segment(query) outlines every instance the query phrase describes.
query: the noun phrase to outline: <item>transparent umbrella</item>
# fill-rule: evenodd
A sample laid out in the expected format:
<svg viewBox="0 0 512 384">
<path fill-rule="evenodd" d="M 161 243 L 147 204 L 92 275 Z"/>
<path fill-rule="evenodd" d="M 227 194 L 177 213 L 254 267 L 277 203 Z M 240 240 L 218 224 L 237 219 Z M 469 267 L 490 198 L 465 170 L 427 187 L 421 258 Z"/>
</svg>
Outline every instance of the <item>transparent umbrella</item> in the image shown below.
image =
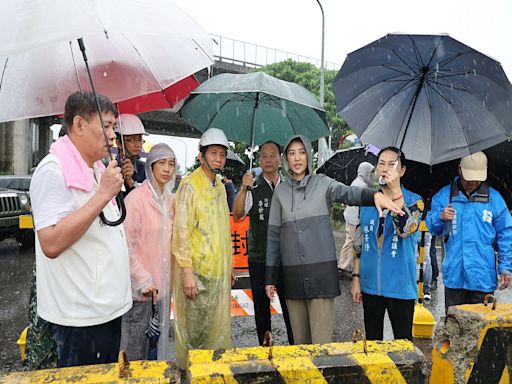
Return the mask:
<svg viewBox="0 0 512 384">
<path fill-rule="evenodd" d="M 210 37 L 194 20 L 167 0 L 156 0 L 149 3 L 133 0 L 79 0 L 75 1 L 57 0 L 21 0 L 3 4 L 0 24 L 0 122 L 28 118 L 62 114 L 67 97 L 73 92 L 85 90 L 102 93 L 119 105 L 128 106 L 140 112 L 172 105 L 176 100 L 172 98 L 171 87 L 203 68 L 213 64 Z M 119 225 L 124 219 L 125 213 L 123 200 L 121 192 L 116 198 L 121 209 L 121 218 L 110 222 L 100 213 L 101 220 L 108 225 Z M 196 84 L 186 85 L 177 93 L 184 98 Z M 108 142 L 104 126 L 104 139 Z"/>
<path fill-rule="evenodd" d="M 0 122 L 26 118 L 62 114 L 67 95 L 79 90 L 92 90 L 77 39 L 82 38 L 86 49 L 93 82 L 98 93 L 104 94 L 119 105 L 122 112 L 139 112 L 171 106 L 177 101 L 165 93 L 174 85 L 180 86 L 179 97 L 184 97 L 198 84 L 190 75 L 213 64 L 212 42 L 208 34 L 188 15 L 170 1 L 158 0 L 147 2 L 132 0 L 46 0 L 22 0 L 3 3 L 0 19 Z M 185 84 L 178 84 L 185 79 Z"/>
</svg>

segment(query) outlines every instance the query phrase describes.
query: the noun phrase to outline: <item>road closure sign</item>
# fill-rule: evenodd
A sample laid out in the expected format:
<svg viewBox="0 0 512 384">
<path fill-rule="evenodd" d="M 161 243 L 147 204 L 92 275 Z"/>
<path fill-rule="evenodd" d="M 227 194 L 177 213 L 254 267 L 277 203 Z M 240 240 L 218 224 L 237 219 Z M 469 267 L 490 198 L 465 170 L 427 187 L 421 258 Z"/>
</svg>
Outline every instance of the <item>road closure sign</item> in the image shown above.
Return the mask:
<svg viewBox="0 0 512 384">
<path fill-rule="evenodd" d="M 250 221 L 247 215 L 242 221 L 236 221 L 231 213 L 230 219 L 231 239 L 232 245 L 233 265 L 236 271 L 248 271 L 248 239 L 249 225 Z"/>
</svg>

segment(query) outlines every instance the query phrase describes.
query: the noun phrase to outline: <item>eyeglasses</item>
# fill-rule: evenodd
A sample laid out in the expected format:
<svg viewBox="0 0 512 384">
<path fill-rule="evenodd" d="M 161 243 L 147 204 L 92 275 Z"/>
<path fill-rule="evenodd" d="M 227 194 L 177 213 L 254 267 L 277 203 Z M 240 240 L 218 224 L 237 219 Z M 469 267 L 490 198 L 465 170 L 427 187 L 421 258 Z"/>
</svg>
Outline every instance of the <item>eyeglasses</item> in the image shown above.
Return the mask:
<svg viewBox="0 0 512 384">
<path fill-rule="evenodd" d="M 142 137 L 125 137 L 124 140 L 125 143 L 140 143 L 144 144 L 145 141 L 144 141 Z"/>
</svg>

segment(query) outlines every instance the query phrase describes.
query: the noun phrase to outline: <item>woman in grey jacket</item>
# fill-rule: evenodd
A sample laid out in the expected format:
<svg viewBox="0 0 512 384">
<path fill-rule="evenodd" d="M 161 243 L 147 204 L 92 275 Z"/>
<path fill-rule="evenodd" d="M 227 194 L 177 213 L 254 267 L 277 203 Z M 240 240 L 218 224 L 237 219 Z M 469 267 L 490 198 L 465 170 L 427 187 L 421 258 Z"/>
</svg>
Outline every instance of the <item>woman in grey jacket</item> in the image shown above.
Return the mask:
<svg viewBox="0 0 512 384">
<path fill-rule="evenodd" d="M 399 214 L 404 214 L 392 201 L 381 193 L 369 188 L 349 187 L 322 174 L 312 174 L 312 153 L 310 140 L 300 134 L 291 138 L 285 147 L 283 155 L 283 167 L 286 172 L 286 180 L 277 186 L 273 195 L 269 219 L 266 264 L 266 293 L 270 299 L 274 298 L 279 267 L 282 263 L 287 303 L 293 332 L 296 344 L 327 343 L 332 341 L 334 297 L 340 295 L 335 244 L 329 217 L 329 208 L 333 201 L 338 201 L 350 205 L 367 206 L 374 205 L 380 213 L 384 208 Z"/>
</svg>

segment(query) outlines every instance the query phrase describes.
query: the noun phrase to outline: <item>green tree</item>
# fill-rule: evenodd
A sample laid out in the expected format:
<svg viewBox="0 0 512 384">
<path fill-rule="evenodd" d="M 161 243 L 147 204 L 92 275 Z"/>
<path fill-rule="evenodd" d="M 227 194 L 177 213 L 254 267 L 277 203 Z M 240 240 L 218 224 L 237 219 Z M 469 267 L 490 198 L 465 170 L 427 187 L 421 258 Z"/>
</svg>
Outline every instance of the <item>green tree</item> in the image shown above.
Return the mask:
<svg viewBox="0 0 512 384">
<path fill-rule="evenodd" d="M 283 80 L 296 83 L 306 88 L 319 99 L 320 69 L 309 63 L 297 62 L 290 59 L 289 60 L 268 65 L 258 69 L 258 71 L 262 71 L 270 75 Z M 328 123 L 332 130 L 333 135 L 332 144 L 334 150 L 338 149 L 339 140 L 344 136 L 351 133 L 351 131 L 343 119 L 336 114 L 336 105 L 334 93 L 332 87 L 332 83 L 337 73 L 335 70 L 329 70 L 324 72 L 325 87 L 324 104 Z"/>
</svg>

